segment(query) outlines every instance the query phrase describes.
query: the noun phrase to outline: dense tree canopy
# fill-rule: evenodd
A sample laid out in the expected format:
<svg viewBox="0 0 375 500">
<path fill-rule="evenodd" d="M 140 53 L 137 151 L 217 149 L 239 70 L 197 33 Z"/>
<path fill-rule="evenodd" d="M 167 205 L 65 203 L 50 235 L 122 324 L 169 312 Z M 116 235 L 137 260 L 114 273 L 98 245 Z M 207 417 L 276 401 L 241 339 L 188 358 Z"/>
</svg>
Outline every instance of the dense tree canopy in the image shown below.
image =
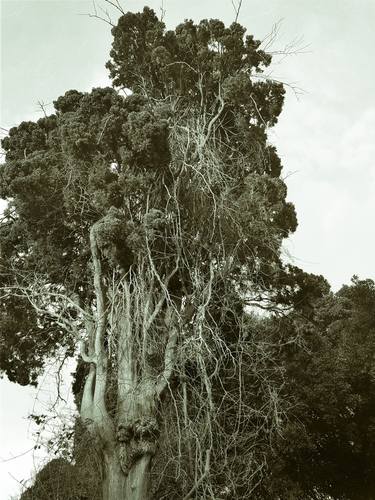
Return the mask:
<svg viewBox="0 0 375 500">
<path fill-rule="evenodd" d="M 267 141 L 266 127 L 275 123 L 282 106 L 284 90 L 280 84 L 255 78 L 270 61 L 250 35 L 244 40 L 244 29 L 237 23 L 226 29 L 220 21 L 203 21 L 197 26 L 190 21 L 167 33 L 151 9 L 145 8 L 144 13 L 123 15 L 113 32 L 114 39 L 109 66 L 115 84 L 132 88 L 133 95 L 125 98 L 112 88 L 96 89 L 86 94 L 71 90 L 55 101 L 56 113 L 35 122 L 25 122 L 11 130 L 2 143 L 6 153 L 6 163 L 1 170 L 1 196 L 10 202 L 1 229 L 2 268 L 12 269 L 11 273 L 2 273 L 6 284 L 16 279 L 18 284 L 29 283 L 31 277 L 78 296 L 82 305 L 93 299 L 90 263 L 89 229 L 96 223 L 98 244 L 106 259 L 106 270 L 116 268 L 126 272 L 147 246 L 161 275 L 170 273 L 179 254 L 179 270 L 173 281 L 176 297 L 191 293 L 192 281 L 187 269 L 199 262 L 202 272 L 206 275 L 210 254 L 225 267 L 231 261 L 226 287 L 234 278 L 240 283 L 249 279 L 259 291 L 269 290 L 281 269 L 280 254 L 281 240 L 297 227 L 293 206 L 286 201 L 286 186 L 280 178 L 281 166 L 275 150 Z M 170 71 L 160 71 L 157 84 L 150 60 L 161 70 L 154 51 L 171 61 Z M 53 343 L 62 338 L 57 333 L 52 336 Z M 20 370 L 20 379 L 27 380 L 24 371 Z M 145 81 L 145 90 L 141 88 L 139 80 Z M 12 341 L 10 331 L 4 341 Z"/>
</svg>

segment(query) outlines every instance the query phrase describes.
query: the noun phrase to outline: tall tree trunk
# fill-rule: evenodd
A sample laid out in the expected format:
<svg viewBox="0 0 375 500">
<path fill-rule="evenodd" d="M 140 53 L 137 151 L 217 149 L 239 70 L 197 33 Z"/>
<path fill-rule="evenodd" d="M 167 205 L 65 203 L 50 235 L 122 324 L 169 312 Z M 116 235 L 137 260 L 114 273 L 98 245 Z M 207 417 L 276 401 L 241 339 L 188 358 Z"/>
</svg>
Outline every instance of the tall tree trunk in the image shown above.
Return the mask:
<svg viewBox="0 0 375 500">
<path fill-rule="evenodd" d="M 144 295 L 144 286 L 131 286 L 125 280 L 122 284 L 120 302 L 115 302 L 116 320 L 109 313 L 110 308 L 106 281 L 103 277 L 99 250 L 96 240 L 96 226 L 90 230 L 90 238 L 94 272 L 94 284 L 96 299 L 96 316 L 94 326 L 87 324 L 88 340 L 87 345 L 83 342 L 81 348 L 82 359 L 90 363 L 90 370 L 85 383 L 81 406 L 81 416 L 91 432 L 103 459 L 103 500 L 151 500 L 150 474 L 152 458 L 155 453 L 159 436 L 158 409 L 161 394 L 165 390 L 174 366 L 177 331 L 173 321 L 173 307 L 167 307 L 164 320 L 168 336 L 165 340 L 164 364 L 158 375 L 147 359 L 151 327 L 166 301 L 164 290 L 151 312 L 153 283 L 151 279 L 149 294 Z M 117 331 L 117 367 L 112 367 L 117 377 L 117 406 L 115 419 L 109 414 L 106 405 L 106 394 L 108 375 L 110 365 L 105 343 L 108 326 L 111 321 L 113 329 Z M 178 269 L 177 264 L 163 285 L 165 289 L 169 280 Z M 137 317 L 140 307 L 142 311 L 142 321 Z"/>
</svg>

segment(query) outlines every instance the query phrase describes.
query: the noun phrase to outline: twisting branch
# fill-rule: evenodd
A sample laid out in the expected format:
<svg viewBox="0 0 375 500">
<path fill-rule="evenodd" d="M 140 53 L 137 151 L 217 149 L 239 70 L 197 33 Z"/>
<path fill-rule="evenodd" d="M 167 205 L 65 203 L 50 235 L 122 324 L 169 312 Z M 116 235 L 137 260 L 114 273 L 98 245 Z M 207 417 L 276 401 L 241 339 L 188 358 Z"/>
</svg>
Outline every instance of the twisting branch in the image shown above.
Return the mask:
<svg viewBox="0 0 375 500">
<path fill-rule="evenodd" d="M 81 340 L 80 343 L 80 354 L 83 360 L 88 363 L 96 363 L 96 359 L 94 355 L 89 355 L 86 350 L 86 342 L 83 340 Z"/>
<path fill-rule="evenodd" d="M 153 312 L 147 320 L 146 322 L 145 331 L 147 332 L 155 319 L 159 313 L 166 299 L 166 295 L 162 290 L 162 295 L 159 301 L 156 305 Z M 179 256 L 177 259 L 175 268 L 172 271 L 167 277 L 164 282 L 163 285 L 164 290 L 167 290 L 168 285 L 172 277 L 175 275 L 179 268 Z"/>
<path fill-rule="evenodd" d="M 67 403 L 66 399 L 63 398 L 61 394 L 61 385 L 62 379 L 61 372 L 64 366 L 66 361 L 69 356 L 65 350 L 65 352 L 63 358 L 60 362 L 56 373 L 56 382 L 57 392 L 56 399 L 54 403 L 51 407 L 51 411 L 53 411 L 56 407 L 59 401 L 63 401 L 66 405 Z"/>
</svg>

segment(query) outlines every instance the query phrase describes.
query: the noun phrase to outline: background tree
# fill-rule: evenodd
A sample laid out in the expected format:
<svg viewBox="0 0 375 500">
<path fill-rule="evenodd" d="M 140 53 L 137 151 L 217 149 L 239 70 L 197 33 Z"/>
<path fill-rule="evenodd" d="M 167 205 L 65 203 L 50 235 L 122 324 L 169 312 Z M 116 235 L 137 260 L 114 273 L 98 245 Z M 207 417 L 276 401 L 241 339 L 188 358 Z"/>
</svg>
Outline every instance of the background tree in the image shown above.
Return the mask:
<svg viewBox="0 0 375 500">
<path fill-rule="evenodd" d="M 278 334 L 288 338 L 292 335 L 299 336 L 299 343 L 289 344 L 283 350 L 282 358 L 285 371 L 285 389 L 293 403 L 283 437 L 275 448 L 277 452 L 272 465 L 270 479 L 272 497 L 293 498 L 325 498 L 328 494 L 331 498 L 356 500 L 373 498 L 375 493 L 374 470 L 374 414 L 375 390 L 374 380 L 375 332 L 374 327 L 375 286 L 373 280 L 360 280 L 354 276 L 351 284 L 343 286 L 336 294 L 328 294 L 316 301 L 313 314 L 306 320 L 293 314 L 277 323 Z"/>
<path fill-rule="evenodd" d="M 260 363 L 254 338 L 257 322 L 246 313 L 246 306 L 258 304 L 267 309 L 294 304 L 303 287 L 295 278 L 304 274 L 283 266 L 280 255 L 282 240 L 297 228 L 293 205 L 286 201 L 286 186 L 280 177 L 281 165 L 274 147 L 267 142 L 267 129 L 276 123 L 282 107 L 284 91 L 280 83 L 262 78 L 262 71 L 272 60 L 237 22 L 227 28 L 219 21 L 186 22 L 169 32 L 151 9 L 145 8 L 143 13 L 122 15 L 113 30 L 113 45 L 109 67 L 115 88 L 129 88 L 133 94 L 125 99 L 113 88 L 97 89 L 85 94 L 72 90 L 55 101 L 56 114 L 12 128 L 3 143 L 7 160 L 1 171 L 1 196 L 10 202 L 0 229 L 2 269 L 2 343 L 14 359 L 1 358 L 2 369 L 20 383 L 34 382 L 43 365 L 43 358 L 64 347 L 68 355 L 79 342 L 82 362 L 88 366 L 82 380 L 80 416 L 102 464 L 103 499 L 145 499 L 151 497 L 150 467 L 160 435 L 166 436 L 169 417 L 180 427 L 176 443 L 179 451 L 172 468 L 175 482 L 181 479 L 181 496 L 210 498 L 225 495 L 245 499 L 257 484 L 264 459 L 256 447 L 276 427 L 274 374 L 264 379 L 269 398 L 258 400 L 262 408 L 249 415 L 250 403 L 239 389 L 232 400 L 232 385 L 241 388 L 255 379 L 259 387 Z M 233 429 L 248 425 L 250 439 L 241 442 Z M 22 316 L 14 315 L 17 307 L 22 309 Z"/>
</svg>

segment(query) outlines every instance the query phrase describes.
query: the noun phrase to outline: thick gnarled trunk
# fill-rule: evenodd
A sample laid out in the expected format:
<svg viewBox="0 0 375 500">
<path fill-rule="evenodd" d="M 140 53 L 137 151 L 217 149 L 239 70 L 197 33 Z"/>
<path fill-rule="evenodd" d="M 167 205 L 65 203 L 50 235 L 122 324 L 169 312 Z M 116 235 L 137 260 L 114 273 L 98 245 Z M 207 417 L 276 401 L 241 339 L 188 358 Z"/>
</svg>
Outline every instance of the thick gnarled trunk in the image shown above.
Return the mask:
<svg viewBox="0 0 375 500">
<path fill-rule="evenodd" d="M 81 346 L 81 354 L 83 359 L 91 365 L 85 384 L 81 405 L 81 417 L 92 437 L 98 452 L 102 458 L 103 484 L 103 500 L 150 500 L 151 496 L 150 476 L 152 459 L 155 453 L 159 436 L 159 426 L 157 418 L 158 403 L 162 393 L 166 388 L 174 366 L 177 337 L 177 330 L 171 305 L 166 305 L 166 296 L 165 291 L 169 280 L 177 270 L 177 266 L 165 280 L 162 291 L 157 294 L 154 289 L 154 278 L 149 283 L 140 269 L 131 285 L 124 279 L 118 285 L 115 293 L 108 289 L 108 283 L 102 271 L 101 255 L 96 240 L 96 229 L 94 225 L 90 233 L 91 248 L 94 276 L 95 302 L 95 314 L 93 320 L 87 319 L 87 337 Z M 156 367 L 150 362 L 152 333 L 153 324 L 159 315 L 163 315 L 166 336 L 160 346 L 164 351 L 161 363 Z M 106 402 L 106 393 L 109 374 L 115 375 L 117 384 L 117 401 L 115 418 L 108 413 Z M 113 340 L 116 344 L 116 355 L 111 358 L 108 345 Z M 138 284 L 139 276 L 143 277 Z"/>
<path fill-rule="evenodd" d="M 82 399 L 81 416 L 86 415 L 85 423 L 93 439 L 98 455 L 102 457 L 103 491 L 103 500 L 150 500 L 151 494 L 150 474 L 152 458 L 156 450 L 159 433 L 159 428 L 156 416 L 156 395 L 141 386 L 136 393 L 127 393 L 118 415 L 119 423 L 116 430 L 111 418 L 101 412 L 92 411 L 88 412 L 85 406 L 87 395 Z M 89 374 L 86 383 L 86 392 L 90 393 L 90 386 L 92 382 Z M 95 406 L 91 406 L 91 410 L 95 410 Z M 92 418 L 87 418 L 89 414 Z"/>
</svg>

